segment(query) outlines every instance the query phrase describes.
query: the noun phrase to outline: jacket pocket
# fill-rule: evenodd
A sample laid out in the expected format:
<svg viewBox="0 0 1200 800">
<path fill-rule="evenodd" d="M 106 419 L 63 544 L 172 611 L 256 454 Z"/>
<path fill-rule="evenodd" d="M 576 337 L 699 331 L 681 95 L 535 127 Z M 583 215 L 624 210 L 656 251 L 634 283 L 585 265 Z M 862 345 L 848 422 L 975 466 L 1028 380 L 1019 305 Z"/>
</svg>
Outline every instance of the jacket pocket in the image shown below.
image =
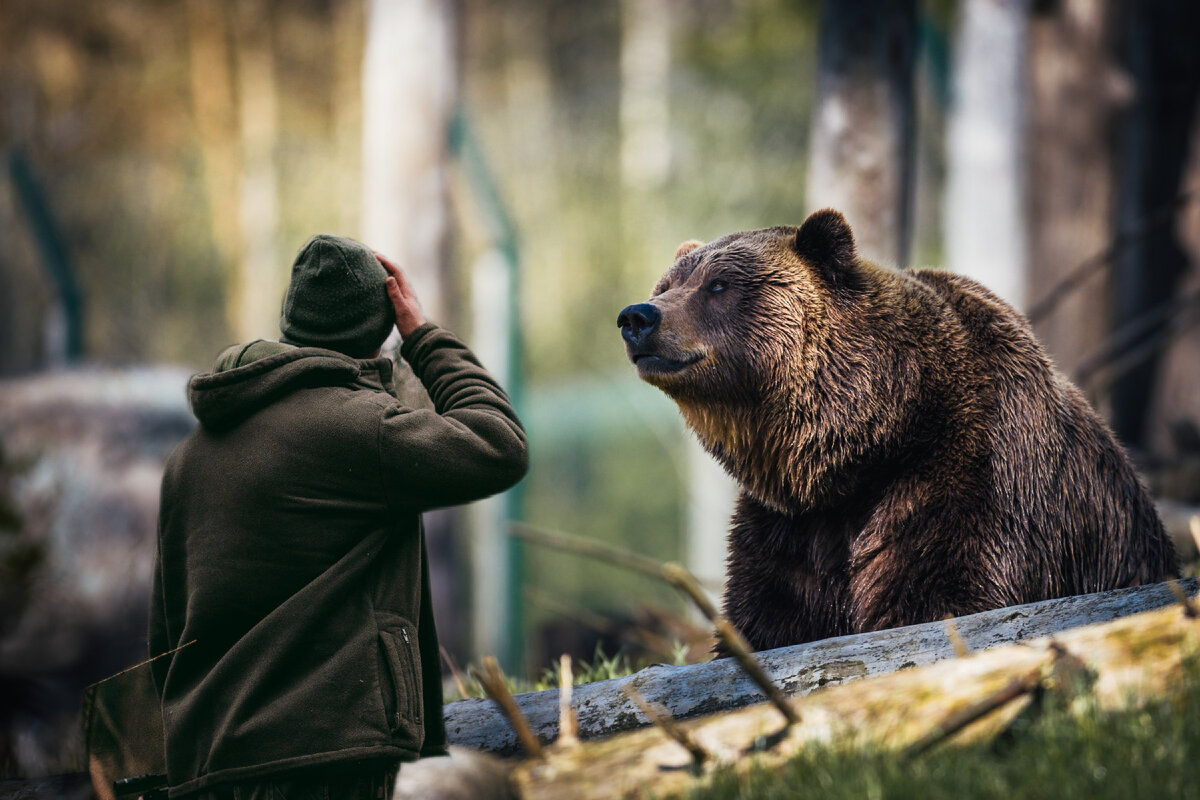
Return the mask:
<svg viewBox="0 0 1200 800">
<path fill-rule="evenodd" d="M 384 704 L 390 730 L 394 733 L 406 733 L 420 736 L 423 709 L 416 634 L 415 628 L 405 621 L 397 621 L 380 630 L 379 635 L 384 672 L 380 679 L 384 686 Z"/>
</svg>

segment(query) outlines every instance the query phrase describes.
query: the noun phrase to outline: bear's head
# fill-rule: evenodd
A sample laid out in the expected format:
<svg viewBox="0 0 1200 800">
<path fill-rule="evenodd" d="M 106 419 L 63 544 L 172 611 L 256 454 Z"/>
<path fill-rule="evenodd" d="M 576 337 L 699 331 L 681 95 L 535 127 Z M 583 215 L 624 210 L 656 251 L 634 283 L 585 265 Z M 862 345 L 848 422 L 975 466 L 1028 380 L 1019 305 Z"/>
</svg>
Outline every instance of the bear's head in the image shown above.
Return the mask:
<svg viewBox="0 0 1200 800">
<path fill-rule="evenodd" d="M 905 355 L 887 337 L 889 276 L 900 274 L 858 259 L 850 226 L 838 211 L 824 210 L 813 214 L 799 227 L 777 227 L 728 235 L 709 243 L 687 242 L 678 248 L 673 265 L 657 283 L 648 301 L 623 308 L 618 318 L 627 353 L 640 378 L 664 391 L 678 404 L 685 421 L 708 450 L 759 500 L 780 510 L 818 503 L 851 489 L 853 467 L 895 427 L 911 383 L 895 373 L 906 371 Z"/>
</svg>

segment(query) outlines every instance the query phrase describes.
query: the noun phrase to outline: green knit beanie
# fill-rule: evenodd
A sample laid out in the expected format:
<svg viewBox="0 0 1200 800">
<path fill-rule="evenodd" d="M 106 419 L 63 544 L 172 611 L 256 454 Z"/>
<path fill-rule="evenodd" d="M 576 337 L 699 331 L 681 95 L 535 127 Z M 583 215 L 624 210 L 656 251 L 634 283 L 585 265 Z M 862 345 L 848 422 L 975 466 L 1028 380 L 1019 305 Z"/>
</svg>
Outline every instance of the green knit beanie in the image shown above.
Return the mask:
<svg viewBox="0 0 1200 800">
<path fill-rule="evenodd" d="M 311 238 L 300 251 L 293 265 L 291 279 L 284 300 L 280 324 L 283 342 L 300 346 L 311 346 L 334 350 L 355 358 L 369 358 L 379 349 L 394 325 L 395 314 L 385 289 L 386 271 L 369 248 L 348 238 L 322 234 Z"/>
</svg>

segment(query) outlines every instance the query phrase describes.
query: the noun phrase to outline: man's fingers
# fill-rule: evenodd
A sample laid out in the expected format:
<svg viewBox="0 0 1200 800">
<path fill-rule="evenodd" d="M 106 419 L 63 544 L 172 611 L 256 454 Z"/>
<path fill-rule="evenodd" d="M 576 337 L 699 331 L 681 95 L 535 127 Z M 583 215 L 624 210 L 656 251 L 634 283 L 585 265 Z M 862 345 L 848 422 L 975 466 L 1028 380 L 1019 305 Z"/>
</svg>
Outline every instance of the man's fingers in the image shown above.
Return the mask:
<svg viewBox="0 0 1200 800">
<path fill-rule="evenodd" d="M 399 266 L 386 257 L 376 252 L 375 256 L 380 263 L 384 266 L 385 270 L 389 275 L 401 280 L 403 279 L 403 273 Z"/>
</svg>

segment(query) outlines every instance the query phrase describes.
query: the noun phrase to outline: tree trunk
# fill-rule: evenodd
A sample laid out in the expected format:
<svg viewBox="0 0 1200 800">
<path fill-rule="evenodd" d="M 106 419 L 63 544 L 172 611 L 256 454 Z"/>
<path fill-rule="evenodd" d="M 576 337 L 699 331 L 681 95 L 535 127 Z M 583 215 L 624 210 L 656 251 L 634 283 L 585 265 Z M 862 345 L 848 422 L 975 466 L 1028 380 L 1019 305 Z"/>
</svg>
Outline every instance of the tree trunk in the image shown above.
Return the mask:
<svg viewBox="0 0 1200 800">
<path fill-rule="evenodd" d="M 239 157 L 230 46 L 226 15 L 227 5 L 215 0 L 187 0 L 187 17 L 191 101 L 202 165 L 213 246 L 232 291 L 237 282 L 242 233 L 238 217 L 238 191 Z"/>
<path fill-rule="evenodd" d="M 946 266 L 956 272 L 969 275 L 1017 307 L 1024 307 L 1026 292 L 1026 259 L 1022 175 L 1023 151 L 1027 0 L 967 0 L 961 8 L 962 19 L 956 43 L 954 97 L 948 127 L 948 173 L 945 203 Z"/>
<path fill-rule="evenodd" d="M 394 259 L 406 273 L 428 319 L 454 329 L 460 321 L 454 304 L 450 242 L 452 223 L 449 180 L 448 128 L 458 100 L 458 3 L 439 0 L 369 0 L 366 16 L 366 39 L 362 78 L 362 238 L 367 245 Z M 463 622 L 467 617 L 456 589 L 462 582 L 456 534 L 465 524 L 462 509 L 442 509 L 423 515 L 429 549 L 434 609 L 440 636 L 448 650 L 456 651 L 465 637 Z M 479 556 L 500 533 L 476 537 L 475 572 L 468 581 L 475 596 L 472 619 L 480 652 L 503 652 L 508 587 L 501 576 L 498 589 L 492 579 L 496 564 Z M 428 407 L 428 397 L 405 363 L 397 363 L 402 402 Z"/>
<path fill-rule="evenodd" d="M 363 114 L 363 50 L 366 38 L 365 9 L 362 0 L 341 0 L 334 3 L 331 10 L 333 49 L 332 55 L 333 87 L 331 98 L 336 174 L 351 175 L 357 171 L 361 177 Z M 336 225 L 338 231 L 353 231 L 357 229 L 361 215 L 361 181 L 338 181 L 334 189 L 337 193 Z"/>
<path fill-rule="evenodd" d="M 241 181 L 239 189 L 240 254 L 235 261 L 232 294 L 232 324 L 235 337 L 239 342 L 258 338 L 276 338 L 279 334 L 279 312 L 289 264 L 282 262 L 278 244 L 279 220 L 278 178 L 274 157 L 278 135 L 277 84 L 275 76 L 270 10 L 265 0 L 236 0 L 236 30 L 237 78 L 241 141 Z"/>
<path fill-rule="evenodd" d="M 363 69 L 363 190 L 362 237 L 371 247 L 390 256 L 406 271 L 428 318 L 443 324 L 452 325 L 449 250 L 451 225 L 447 141 L 448 125 L 458 100 L 457 3 L 436 0 L 370 0 L 367 16 L 367 37 Z"/>
<path fill-rule="evenodd" d="M 543 759 L 525 761 L 514 770 L 513 781 L 523 800 L 568 797 L 578 800 L 675 795 L 696 787 L 713 768 L 725 764 L 740 772 L 775 769 L 807 747 L 832 743 L 837 748 L 916 753 L 953 735 L 955 741 L 989 739 L 1002 732 L 1029 703 L 1034 692 L 1050 691 L 1070 699 L 1072 692 L 1086 692 L 1086 700 L 1105 710 L 1127 709 L 1165 698 L 1179 683 L 1189 657 L 1195 658 L 1198 623 L 1177 605 L 1035 641 L 1023 641 L 964 658 L 954 658 L 924 668 L 907 669 L 854 684 L 829 687 L 794 702 L 801 721 L 785 729 L 781 713 L 768 703 L 679 725 L 694 747 L 709 756 L 696 772 L 690 752 L 657 728 L 629 733 L 600 742 L 550 749 Z"/>
<path fill-rule="evenodd" d="M 1088 0 L 1063 0 L 1032 16 L 1029 38 L 1030 74 L 1028 192 L 1029 274 L 1028 289 L 1031 323 L 1060 370 L 1074 375 L 1083 358 L 1102 341 L 1110 330 L 1106 299 L 1110 290 L 1109 261 L 1102 256 L 1112 240 L 1114 203 L 1112 138 L 1118 105 L 1128 99 L 1129 85 L 1113 64 L 1111 3 Z M 1062 294 L 1063 281 L 1076 272 L 1081 276 L 1070 291 Z"/>
<path fill-rule="evenodd" d="M 894 0 L 884 4 L 855 0 L 824 0 L 820 26 L 816 107 L 814 113 L 806 205 L 811 210 L 829 206 L 842 211 L 853 226 L 861 255 L 891 265 L 906 265 L 910 256 L 914 125 L 914 68 L 917 46 L 917 5 L 915 0 Z"/>
<path fill-rule="evenodd" d="M 1195 44 L 1195 32 L 1200 26 L 1200 6 L 1190 0 L 1151 0 L 1127 5 L 1120 27 L 1122 59 L 1135 84 L 1135 99 L 1121 120 L 1119 155 L 1118 228 L 1125 229 L 1140 225 L 1161 210 L 1170 209 L 1181 192 L 1200 89 L 1200 51 Z M 1113 327 L 1117 332 L 1167 303 L 1177 291 L 1189 264 L 1174 224 L 1154 226 L 1122 250 L 1114 264 Z M 1112 425 L 1125 444 L 1141 448 L 1148 446 L 1147 413 L 1160 380 L 1161 347 L 1128 371 L 1112 386 Z M 1162 335 L 1169 324 L 1163 320 L 1151 325 L 1131 343 L 1131 348 Z"/>
<path fill-rule="evenodd" d="M 684 666 L 655 665 L 630 676 L 576 687 L 573 701 L 581 738 L 599 738 L 650 724 L 623 690 L 629 685 L 677 719 L 715 713 L 764 702 L 764 695 L 730 657 L 706 663 Z M 953 657 L 956 651 L 943 621 L 840 637 L 767 651 L 756 655 L 765 673 L 790 696 L 804 696 L 820 687 L 888 673 Z M 1051 635 L 1073 628 L 1122 617 L 1177 602 L 1174 593 L 1160 584 L 1040 602 L 983 612 L 954 620 L 957 634 L 971 651 Z M 519 751 L 512 728 L 491 700 L 469 699 L 446 704 L 445 719 L 450 743 L 507 755 Z M 516 702 L 543 744 L 557 739 L 559 710 L 556 689 L 516 695 Z M 1193 596 L 1198 587 L 1194 579 L 1183 584 Z"/>
</svg>

